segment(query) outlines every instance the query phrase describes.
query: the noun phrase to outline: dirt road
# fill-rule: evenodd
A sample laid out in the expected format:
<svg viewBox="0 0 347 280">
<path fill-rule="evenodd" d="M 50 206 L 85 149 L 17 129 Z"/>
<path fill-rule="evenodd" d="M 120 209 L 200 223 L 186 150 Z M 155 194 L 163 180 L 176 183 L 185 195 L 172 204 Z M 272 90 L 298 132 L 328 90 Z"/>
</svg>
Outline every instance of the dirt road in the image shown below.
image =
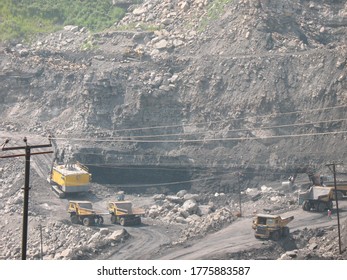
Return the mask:
<svg viewBox="0 0 347 280">
<path fill-rule="evenodd" d="M 131 236 L 131 240 L 119 246 L 116 253 L 110 257 L 110 259 L 117 260 L 141 260 L 152 259 L 152 255 L 153 251 L 157 250 L 160 246 L 168 243 L 172 241 L 174 233 L 169 231 L 166 227 L 155 225 L 148 225 L 145 220 L 143 225 L 139 227 L 127 227 L 126 229 Z"/>
<path fill-rule="evenodd" d="M 152 220 L 148 219 L 144 219 L 144 225 L 139 227 L 127 227 L 126 229 L 131 236 L 131 240 L 119 246 L 116 253 L 111 256 L 110 259 L 127 260 L 140 260 L 153 259 L 172 260 L 176 259 L 187 260 L 218 259 L 221 257 L 238 252 L 259 249 L 264 247 L 264 242 L 254 238 L 254 231 L 251 229 L 252 217 L 240 218 L 240 219 L 224 229 L 198 240 L 190 241 L 189 245 L 181 246 L 169 246 L 170 242 L 175 240 L 179 233 L 179 229 L 171 227 L 167 228 L 162 225 L 148 224 Z M 323 228 L 337 225 L 336 213 L 334 213 L 334 217 L 331 221 L 325 213 L 305 212 L 300 208 L 294 211 L 287 212 L 283 217 L 294 215 L 295 219 L 290 224 L 291 231 L 300 230 L 307 228 L 315 229 L 319 227 Z M 340 220 L 344 220 L 347 216 L 347 211 L 345 211 L 347 204 L 347 200 L 339 203 L 340 209 Z"/>
<path fill-rule="evenodd" d="M 262 241 L 254 238 L 254 233 L 251 228 L 252 218 L 241 218 L 240 220 L 233 223 L 233 224 L 222 230 L 213 234 L 209 235 L 193 244 L 192 246 L 170 251 L 172 252 L 163 252 L 159 259 L 184 259 L 188 260 L 201 259 L 212 259 L 217 255 L 224 255 L 228 253 L 233 253 L 250 249 L 256 249 L 263 246 Z M 335 213 L 333 221 L 328 219 L 327 215 L 320 213 L 306 212 L 301 209 L 297 209 L 297 210 L 285 213 L 285 216 L 289 216 L 294 215 L 295 219 L 290 224 L 291 231 L 306 228 L 312 228 L 332 226 L 337 224 L 336 213 Z M 340 211 L 340 219 L 344 220 L 347 216 L 347 211 Z M 340 209 L 346 208 L 347 202 L 345 200 L 339 204 Z"/>
</svg>

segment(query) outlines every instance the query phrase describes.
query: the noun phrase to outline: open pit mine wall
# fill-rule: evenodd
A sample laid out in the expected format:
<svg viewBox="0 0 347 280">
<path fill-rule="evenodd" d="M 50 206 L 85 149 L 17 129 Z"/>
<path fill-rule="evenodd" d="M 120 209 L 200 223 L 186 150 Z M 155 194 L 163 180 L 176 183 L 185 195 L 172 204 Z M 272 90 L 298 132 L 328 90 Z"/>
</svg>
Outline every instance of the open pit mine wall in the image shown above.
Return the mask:
<svg viewBox="0 0 347 280">
<path fill-rule="evenodd" d="M 347 131 L 345 108 L 337 108 L 347 104 L 347 81 L 346 62 L 347 52 L 342 42 L 345 26 L 329 26 L 337 32 L 314 37 L 314 32 L 294 24 L 297 19 L 284 14 L 270 17 L 272 11 L 253 6 L 254 12 L 267 14 L 261 25 L 241 37 L 218 35 L 219 25 L 209 29 L 201 38 L 176 50 L 168 49 L 163 56 L 148 53 L 141 58 L 123 57 L 106 42 L 122 42 L 133 37 L 129 32 L 115 32 L 97 36 L 103 43 L 98 50 L 89 52 L 69 49 L 67 44 L 59 51 L 48 51 L 43 44 L 25 49 L 19 46 L 0 47 L 0 123 L 2 128 L 9 131 L 46 135 L 50 134 L 67 139 L 57 141 L 58 147 L 70 151 L 74 157 L 94 169 L 96 179 L 113 183 L 115 177 L 105 177 L 102 165 L 115 169 L 121 166 L 129 168 L 125 177 L 129 179 L 134 172 L 130 168 L 137 167 L 135 183 L 162 184 L 167 177 L 170 182 L 193 181 L 183 186 L 197 188 L 210 188 L 227 191 L 236 188 L 239 180 L 246 185 L 254 185 L 279 177 L 284 178 L 298 165 L 324 166 L 325 162 L 344 160 L 346 156 L 346 133 L 322 135 L 318 133 Z M 292 30 L 272 30 L 282 18 L 290 19 Z M 234 6 L 242 17 L 247 13 L 252 24 L 261 17 L 250 17 L 250 10 L 247 6 Z M 234 15 L 224 16 L 220 24 L 229 27 L 236 23 L 228 19 Z M 123 137 L 121 141 L 96 142 L 108 137 Z M 309 45 L 304 46 L 303 37 L 298 35 L 305 31 Z M 285 35 L 298 36 L 301 40 L 285 40 Z M 147 36 L 154 36 L 152 32 L 141 34 L 144 42 Z M 240 177 L 233 173 L 239 171 L 245 173 Z M 149 128 L 145 130 L 132 130 L 141 127 Z M 309 136 L 295 137 L 301 133 Z M 218 49 L 213 48 L 217 39 Z M 311 9 L 307 16 L 317 10 Z"/>
<path fill-rule="evenodd" d="M 0 99 L 2 127 L 10 131 L 26 131 L 39 134 L 51 132 L 73 140 L 62 141 L 61 146 L 69 145 L 76 149 L 75 153 L 88 164 L 111 164 L 131 166 L 145 165 L 180 168 L 187 168 L 187 174 L 173 177 L 187 179 L 216 174 L 218 165 L 224 171 L 241 165 L 264 171 L 286 164 L 319 164 L 345 156 L 346 134 L 324 136 L 272 138 L 249 140 L 210 141 L 209 139 L 264 137 L 279 135 L 312 134 L 346 130 L 346 121 L 324 122 L 328 120 L 336 120 L 345 118 L 345 108 L 313 111 L 308 110 L 346 105 L 346 70 L 339 53 L 318 51 L 308 54 L 261 58 L 252 57 L 248 58 L 208 59 L 193 61 L 184 67 L 177 61 L 164 61 L 162 65 L 148 62 L 143 64 L 119 65 L 108 63 L 107 70 L 73 63 L 66 57 L 64 61 L 69 68 L 56 69 L 54 65 L 39 61 L 35 64 L 31 61 L 42 57 L 10 57 L 2 52 L 2 60 L 14 60 L 0 77 L 1 82 Z M 75 140 L 81 137 L 95 139 L 122 136 L 133 141 L 137 135 L 180 134 L 189 133 L 189 135 L 143 138 L 151 140 L 179 140 L 149 143 L 137 142 L 96 142 Z M 265 129 L 258 129 L 294 123 L 319 122 L 311 125 Z M 296 114 L 281 114 L 262 118 L 270 113 L 304 111 Z M 139 127 L 154 127 L 147 130 L 138 131 L 118 130 Z M 89 156 L 80 152 L 87 148 Z M 245 132 L 238 129 L 251 128 Z M 199 173 L 193 171 L 200 168 Z M 173 75 L 179 76 L 172 80 Z"/>
</svg>

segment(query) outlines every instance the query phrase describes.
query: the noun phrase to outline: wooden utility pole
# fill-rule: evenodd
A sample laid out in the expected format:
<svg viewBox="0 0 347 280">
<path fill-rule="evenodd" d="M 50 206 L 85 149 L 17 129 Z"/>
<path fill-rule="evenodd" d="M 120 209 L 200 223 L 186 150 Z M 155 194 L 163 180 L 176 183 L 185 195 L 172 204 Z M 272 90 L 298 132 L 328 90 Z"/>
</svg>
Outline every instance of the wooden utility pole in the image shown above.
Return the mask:
<svg viewBox="0 0 347 280">
<path fill-rule="evenodd" d="M 43 260 L 43 243 L 42 230 L 42 226 L 40 223 L 39 227 L 40 233 L 40 259 Z"/>
<path fill-rule="evenodd" d="M 336 178 L 336 165 L 342 165 L 342 163 L 337 163 L 333 162 L 335 163 L 326 164 L 331 171 L 333 172 L 334 180 L 335 198 L 337 213 L 338 232 L 339 246 L 339 254 L 342 254 L 341 243 L 340 225 L 339 213 L 338 200 Z M 332 170 L 331 168 L 332 166 Z"/>
<path fill-rule="evenodd" d="M 25 158 L 25 176 L 24 191 L 23 214 L 23 219 L 22 240 L 22 260 L 26 260 L 27 243 L 28 221 L 28 212 L 29 198 L 29 194 L 30 186 L 29 188 L 30 170 L 30 159 L 31 155 L 35 155 L 53 153 L 53 151 L 38 152 L 32 153 L 31 149 L 53 147 L 50 140 L 50 144 L 42 145 L 28 145 L 26 136 L 23 140 L 25 142 L 25 146 L 11 147 L 5 147 L 9 142 L 8 138 L 5 142 L 2 147 L 2 151 L 19 150 L 24 150 L 25 152 L 24 154 L 8 155 L 1 155 L 0 158 L 22 157 L 23 155 Z"/>
<path fill-rule="evenodd" d="M 240 217 L 242 217 L 242 206 L 241 193 L 241 189 L 240 178 L 242 175 L 242 173 L 241 172 L 237 172 L 238 189 L 239 195 L 239 199 Z"/>
</svg>

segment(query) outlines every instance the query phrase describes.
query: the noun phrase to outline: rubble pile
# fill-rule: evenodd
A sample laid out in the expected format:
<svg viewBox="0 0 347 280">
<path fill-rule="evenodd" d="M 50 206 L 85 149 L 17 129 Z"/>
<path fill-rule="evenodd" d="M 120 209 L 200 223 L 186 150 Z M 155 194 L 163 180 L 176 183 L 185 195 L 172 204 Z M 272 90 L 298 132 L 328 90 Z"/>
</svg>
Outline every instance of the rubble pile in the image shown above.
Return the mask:
<svg viewBox="0 0 347 280">
<path fill-rule="evenodd" d="M 53 221 L 42 220 L 38 217 L 29 217 L 30 225 L 27 253 L 27 259 L 43 259 L 48 260 L 52 259 L 56 260 L 65 259 L 103 259 L 109 250 L 116 246 L 120 242 L 124 242 L 129 236 L 125 229 L 116 230 L 112 230 L 105 228 L 85 227 L 82 225 L 77 226 L 72 224 L 68 221 Z M 2 259 L 20 259 L 21 248 L 19 243 L 14 241 L 9 232 L 6 232 L 8 240 L 6 247 L 2 252 L 5 254 L 0 257 Z M 42 256 L 41 254 L 42 247 Z"/>
<path fill-rule="evenodd" d="M 178 241 L 173 242 L 173 244 L 182 243 L 192 238 L 200 238 L 211 232 L 215 232 L 232 223 L 237 217 L 233 216 L 233 215 L 230 209 L 224 207 L 219 209 L 214 212 L 201 217 L 201 218 L 195 216 L 189 219 L 188 225 L 185 230 L 182 231 L 181 236 Z"/>
<path fill-rule="evenodd" d="M 308 229 L 306 228 L 301 231 L 293 231 L 292 236 L 299 248 L 289 251 L 282 254 L 279 259 L 286 260 L 298 259 L 299 260 L 319 259 L 324 260 L 346 259 L 347 254 L 346 247 L 346 241 L 345 234 L 342 234 L 341 243 L 341 248 L 342 254 L 339 253 L 339 244 L 338 231 L 336 226 L 328 228 Z M 341 233 L 345 232 L 346 228 L 346 221 L 341 227 Z"/>
<path fill-rule="evenodd" d="M 109 229 L 105 227 L 85 227 L 82 225 L 74 225 L 67 219 L 69 218 L 64 203 L 60 201 L 58 203 L 51 201 L 56 199 L 52 195 L 47 183 L 43 179 L 39 180 L 34 177 L 30 198 L 28 222 L 28 234 L 27 259 L 74 259 L 90 259 L 105 258 L 105 254 L 119 243 L 124 241 L 130 236 L 125 229 Z M 22 224 L 23 202 L 23 192 L 22 188 L 24 183 L 23 162 L 12 159 L 9 161 L 0 163 L 0 181 L 1 185 L 0 194 L 0 212 L 2 219 L 2 223 L 0 223 L 0 259 L 21 259 L 21 244 Z M 60 203 L 64 204 L 57 208 Z"/>
<path fill-rule="evenodd" d="M 185 190 L 181 190 L 175 195 L 166 195 L 162 194 L 156 195 L 153 198 L 155 205 L 151 206 L 147 211 L 147 216 L 153 219 L 160 219 L 168 223 L 180 223 L 184 224 L 188 223 L 192 220 L 208 214 L 215 210 L 213 204 L 200 204 L 201 198 L 200 194 L 193 194 L 189 193 Z"/>
<path fill-rule="evenodd" d="M 266 212 L 270 213 L 274 212 L 281 213 L 298 208 L 298 191 L 289 189 L 285 190 L 275 189 L 264 185 L 259 188 L 248 188 L 243 192 L 246 196 L 245 200 L 249 201 L 249 205 L 245 210 L 247 215 Z"/>
<path fill-rule="evenodd" d="M 175 195 L 167 195 L 161 194 L 153 196 L 155 204 L 147 209 L 146 217 L 159 220 L 168 224 L 183 224 L 185 226 L 178 241 L 173 242 L 176 243 L 181 243 L 191 238 L 201 237 L 213 231 L 217 231 L 227 225 L 232 223 L 236 218 L 229 207 L 216 208 L 211 201 L 207 202 L 206 195 L 196 194 L 191 194 L 185 190 L 181 190 Z"/>
<path fill-rule="evenodd" d="M 218 193 L 206 195 L 188 193 L 185 189 L 174 195 L 157 194 L 152 197 L 156 204 L 147 209 L 146 216 L 152 219 L 158 220 L 170 224 L 181 224 L 186 225 L 181 234 L 179 240 L 173 243 L 182 243 L 192 238 L 197 238 L 202 237 L 211 232 L 217 231 L 230 224 L 240 216 L 239 197 L 236 195 L 227 195 L 223 193 Z M 298 208 L 296 197 L 296 193 L 285 193 L 264 185 L 259 188 L 249 188 L 242 193 L 242 202 L 241 209 L 243 217 L 252 217 L 257 213 L 281 213 Z"/>
<path fill-rule="evenodd" d="M 188 1 L 155 1 L 149 0 L 139 5 L 130 7 L 127 14 L 115 27 L 122 29 L 134 27 L 138 30 L 155 30 L 152 38 L 139 47 L 153 56 L 167 52 L 172 52 L 183 46 L 190 46 L 193 50 L 204 49 L 204 43 L 208 49 L 211 38 L 222 43 L 209 50 L 218 55 L 226 54 L 224 43 L 229 42 L 227 53 L 240 53 L 246 50 L 255 51 L 274 51 L 282 53 L 292 51 L 303 51 L 319 47 L 328 43 L 333 47 L 340 45 L 337 41 L 339 31 L 335 28 L 339 19 L 347 16 L 347 5 L 341 4 L 338 13 L 320 1 L 298 2 L 294 3 L 290 0 L 268 1 L 251 0 L 227 1 L 212 1 L 208 0 Z M 219 17 L 226 6 L 228 11 L 223 18 L 223 23 L 228 31 L 228 36 L 220 37 L 218 28 L 211 28 L 210 24 Z M 228 24 L 228 17 L 232 17 L 232 25 Z M 334 37 L 334 42 L 330 39 Z"/>
</svg>

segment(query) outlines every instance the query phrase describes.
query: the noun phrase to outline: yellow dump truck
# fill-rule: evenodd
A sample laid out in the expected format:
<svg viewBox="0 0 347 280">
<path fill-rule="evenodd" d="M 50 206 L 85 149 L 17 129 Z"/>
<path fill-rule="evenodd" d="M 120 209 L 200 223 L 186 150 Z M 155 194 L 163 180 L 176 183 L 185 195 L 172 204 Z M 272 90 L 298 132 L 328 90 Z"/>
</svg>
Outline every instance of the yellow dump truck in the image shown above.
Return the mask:
<svg viewBox="0 0 347 280">
<path fill-rule="evenodd" d="M 336 189 L 337 197 L 340 201 L 341 200 L 345 198 L 346 198 L 347 194 L 347 181 L 338 181 L 336 184 Z M 335 201 L 335 187 L 334 182 L 330 181 L 328 181 L 324 183 L 324 186 L 330 188 L 334 188 L 333 194 L 333 198 Z"/>
<path fill-rule="evenodd" d="M 312 211 L 322 212 L 327 209 L 333 209 L 334 189 L 333 187 L 313 186 L 307 190 L 307 191 L 299 193 L 299 205 L 303 204 L 302 205 L 302 207 L 304 211 L 309 211 L 314 210 Z"/>
<path fill-rule="evenodd" d="M 48 181 L 51 183 L 52 189 L 59 198 L 64 198 L 67 194 L 88 192 L 90 187 L 91 178 L 91 174 L 89 172 L 87 167 L 78 162 L 72 164 L 57 165 L 57 164 L 53 165 Z"/>
<path fill-rule="evenodd" d="M 111 223 L 115 224 L 117 223 L 123 226 L 132 225 L 137 225 L 141 224 L 141 218 L 145 213 L 144 209 L 138 208 L 134 208 L 132 207 L 132 203 L 129 201 L 114 201 L 108 203 L 108 210 L 111 215 Z"/>
<path fill-rule="evenodd" d="M 97 213 L 93 208 L 92 202 L 88 201 L 69 201 L 68 212 L 69 214 L 70 212 L 70 218 L 72 223 L 76 224 L 80 223 L 86 226 L 97 225 L 102 225 L 104 221 L 103 216 L 102 218 L 101 213 Z"/>
<path fill-rule="evenodd" d="M 255 237 L 263 239 L 271 239 L 276 241 L 280 239 L 281 237 L 285 237 L 289 236 L 290 231 L 287 224 L 295 218 L 293 216 L 283 219 L 278 215 L 263 214 L 259 214 L 253 219 L 253 223 L 252 227 L 255 231 Z"/>
</svg>

